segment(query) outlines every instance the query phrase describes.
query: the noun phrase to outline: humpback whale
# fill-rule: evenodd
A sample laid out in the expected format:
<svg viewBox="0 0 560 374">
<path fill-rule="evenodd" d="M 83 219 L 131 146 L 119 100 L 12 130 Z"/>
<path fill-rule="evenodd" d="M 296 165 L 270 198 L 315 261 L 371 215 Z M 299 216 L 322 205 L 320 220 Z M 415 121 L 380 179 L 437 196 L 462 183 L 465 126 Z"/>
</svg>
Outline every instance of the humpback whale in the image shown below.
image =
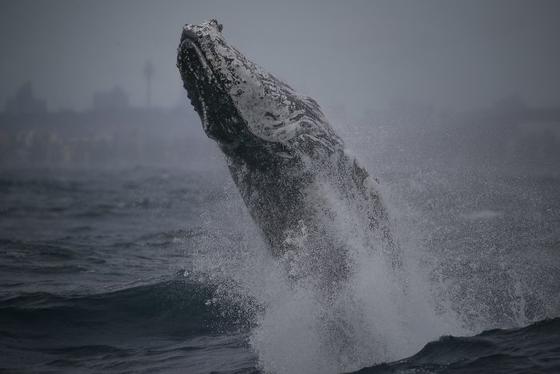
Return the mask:
<svg viewBox="0 0 560 374">
<path fill-rule="evenodd" d="M 377 183 L 351 154 L 346 151 L 343 141 L 334 131 L 315 100 L 298 94 L 289 86 L 251 61 L 224 39 L 222 24 L 213 19 L 198 25 L 188 24 L 183 28 L 177 53 L 177 67 L 194 110 L 199 114 L 205 134 L 216 142 L 224 155 L 231 175 L 251 216 L 259 227 L 273 255 L 287 259 L 297 256 L 307 265 L 297 268 L 291 267 L 290 272 L 295 278 L 310 277 L 323 284 L 346 278 L 350 268 L 349 241 L 360 240 L 375 251 L 381 251 L 394 267 L 400 264 L 399 248 L 392 236 L 387 212 L 379 193 Z M 340 235 L 340 225 L 350 225 L 350 235 Z"/>
</svg>

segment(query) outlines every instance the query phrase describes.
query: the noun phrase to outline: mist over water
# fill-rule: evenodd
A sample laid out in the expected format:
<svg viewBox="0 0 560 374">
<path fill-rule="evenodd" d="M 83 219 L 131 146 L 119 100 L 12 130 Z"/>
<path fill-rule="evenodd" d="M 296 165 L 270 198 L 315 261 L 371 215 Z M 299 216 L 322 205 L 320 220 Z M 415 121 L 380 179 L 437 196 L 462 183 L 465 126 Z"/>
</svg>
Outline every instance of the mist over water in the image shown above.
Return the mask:
<svg viewBox="0 0 560 374">
<path fill-rule="evenodd" d="M 243 235 L 233 242 L 219 240 L 203 245 L 205 249 L 196 256 L 193 269 L 216 282 L 227 297 L 241 301 L 244 307 L 255 309 L 255 326 L 250 333 L 250 343 L 259 356 L 259 361 L 265 371 L 282 373 L 305 372 L 313 373 L 351 371 L 375 362 L 389 361 L 414 353 L 425 341 L 450 331 L 441 328 L 441 319 L 435 313 L 433 306 L 426 302 L 427 283 L 419 283 L 418 275 L 404 270 L 404 274 L 397 276 L 387 265 L 387 259 L 379 252 L 372 251 L 372 243 L 351 242 L 355 229 L 350 215 L 340 217 L 342 223 L 339 235 L 350 245 L 351 269 L 349 278 L 335 294 L 325 299 L 321 288 L 309 278 L 294 282 L 288 275 L 287 268 L 295 272 L 294 267 L 307 267 L 308 254 L 313 248 L 305 248 L 305 231 L 293 239 L 302 242 L 301 252 L 278 259 L 270 255 L 251 221 L 247 218 L 240 222 L 239 216 L 248 215 L 238 203 L 219 212 L 219 217 L 209 223 L 213 228 L 220 227 L 245 227 Z M 220 238 L 228 237 L 220 230 Z"/>
</svg>

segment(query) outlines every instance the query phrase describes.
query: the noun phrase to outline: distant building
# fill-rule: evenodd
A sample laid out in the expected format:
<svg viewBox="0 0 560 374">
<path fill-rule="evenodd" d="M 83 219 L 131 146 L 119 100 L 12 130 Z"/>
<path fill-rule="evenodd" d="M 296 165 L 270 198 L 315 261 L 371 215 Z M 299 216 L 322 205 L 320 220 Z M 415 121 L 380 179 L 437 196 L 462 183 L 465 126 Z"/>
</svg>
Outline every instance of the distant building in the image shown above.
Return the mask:
<svg viewBox="0 0 560 374">
<path fill-rule="evenodd" d="M 129 98 L 126 92 L 119 86 L 115 86 L 112 90 L 104 92 L 98 92 L 93 95 L 93 107 L 94 111 L 100 111 L 104 112 L 111 111 L 120 110 L 129 108 Z"/>
<path fill-rule="evenodd" d="M 5 112 L 11 114 L 41 114 L 47 112 L 46 101 L 38 98 L 34 97 L 32 90 L 31 82 L 27 81 L 29 82 L 24 83 L 12 98 L 10 98 L 6 101 Z"/>
</svg>

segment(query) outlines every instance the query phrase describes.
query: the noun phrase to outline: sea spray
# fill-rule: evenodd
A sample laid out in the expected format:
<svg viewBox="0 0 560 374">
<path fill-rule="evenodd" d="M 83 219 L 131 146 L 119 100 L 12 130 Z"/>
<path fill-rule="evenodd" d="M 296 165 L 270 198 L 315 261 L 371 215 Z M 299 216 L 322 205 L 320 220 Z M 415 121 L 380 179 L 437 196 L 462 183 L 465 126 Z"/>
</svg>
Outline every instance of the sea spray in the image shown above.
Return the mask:
<svg viewBox="0 0 560 374">
<path fill-rule="evenodd" d="M 412 174 L 386 172 L 384 179 L 389 187 L 381 191 L 397 222 L 398 236 L 408 259 L 416 257 L 414 263 L 420 266 L 419 271 L 411 271 L 410 274 L 423 274 L 429 278 L 429 282 L 421 282 L 428 286 L 439 315 L 444 316 L 450 326 L 456 326 L 450 333 L 475 334 L 487 329 L 520 327 L 542 319 L 557 317 L 560 304 L 560 284 L 557 279 L 560 267 L 560 259 L 554 251 L 554 244 L 547 242 L 545 232 L 552 236 L 555 224 L 553 202 L 544 200 L 548 196 L 553 196 L 553 192 L 546 183 L 537 183 L 531 178 L 514 178 L 496 172 L 488 175 L 460 170 L 419 170 Z M 499 214 L 488 214 L 479 212 L 499 212 Z"/>
<path fill-rule="evenodd" d="M 341 196 L 328 184 L 318 185 L 310 199 L 318 199 L 321 206 L 329 206 L 328 214 L 317 216 L 322 230 L 343 249 L 347 266 L 346 279 L 336 281 L 325 293 L 325 284 L 315 272 L 335 268 L 327 256 L 320 257 L 321 249 L 314 240 L 312 228 L 301 224 L 286 237 L 296 249 L 279 257 L 273 257 L 233 187 L 229 185 L 229 198 L 210 210 L 203 225 L 213 234 L 197 244 L 199 253 L 193 256 L 194 269 L 219 287 L 216 297 L 239 304 L 250 327 L 249 344 L 258 355 L 260 367 L 269 373 L 337 373 L 405 357 L 419 350 L 425 343 L 442 335 L 469 335 L 493 327 L 521 326 L 537 319 L 555 316 L 557 297 L 550 297 L 557 262 L 531 257 L 531 251 L 513 256 L 505 250 L 490 247 L 491 237 L 477 239 L 482 246 L 469 251 L 469 242 L 463 242 L 455 231 L 466 218 L 468 227 L 473 227 L 472 218 L 462 214 L 468 207 L 453 207 L 452 198 L 439 191 L 454 188 L 452 182 L 432 173 L 415 175 L 407 181 L 393 182 L 388 189 L 381 186 L 381 193 L 394 221 L 391 228 L 402 250 L 402 267 L 395 269 L 380 243 L 356 214 L 352 202 Z M 441 247 L 449 242 L 437 242 L 439 234 L 454 239 L 454 244 L 462 247 Z M 449 215 L 447 226 L 430 215 L 432 211 L 442 216 Z M 418 203 L 426 193 L 439 196 Z M 429 210 L 423 209 L 423 204 L 429 204 Z"/>
<path fill-rule="evenodd" d="M 325 216 L 323 224 L 328 226 L 331 237 L 343 244 L 349 268 L 344 282 L 336 281 L 331 292 L 325 292 L 325 285 L 312 274 L 306 274 L 324 265 L 328 270 L 333 264 L 317 264 L 317 258 L 308 255 L 320 251 L 309 239 L 307 228 L 303 226 L 288 237 L 298 249 L 279 258 L 272 256 L 246 211 L 230 190 L 230 198 L 213 217 L 208 217 L 206 223 L 216 234 L 212 239 L 199 243 L 199 252 L 193 259 L 193 267 L 196 272 L 207 275 L 208 280 L 218 285 L 220 297 L 239 303 L 249 311 L 251 330 L 249 343 L 258 355 L 260 365 L 264 371 L 274 373 L 333 373 L 354 370 L 367 365 L 401 358 L 413 353 L 426 342 L 444 333 L 451 333 L 449 324 L 442 323 L 431 300 L 430 289 L 423 276 L 414 272 L 419 270 L 414 258 L 405 261 L 399 269 L 392 268 L 390 259 L 371 235 L 366 235 L 367 227 L 353 212 L 350 205 L 327 185 L 322 185 L 317 191 L 323 201 L 327 200 L 335 215 Z"/>
</svg>

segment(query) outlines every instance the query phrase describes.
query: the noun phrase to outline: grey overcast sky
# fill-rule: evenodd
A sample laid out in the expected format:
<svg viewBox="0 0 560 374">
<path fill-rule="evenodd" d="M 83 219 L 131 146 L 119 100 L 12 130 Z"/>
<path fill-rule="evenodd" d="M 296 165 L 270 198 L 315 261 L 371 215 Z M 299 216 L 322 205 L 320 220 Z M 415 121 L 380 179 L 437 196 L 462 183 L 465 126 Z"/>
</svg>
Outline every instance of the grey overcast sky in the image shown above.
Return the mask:
<svg viewBox="0 0 560 374">
<path fill-rule="evenodd" d="M 0 106 L 25 80 L 31 80 L 36 93 L 46 98 L 50 109 L 70 108 L 83 109 L 91 106 L 92 93 L 119 85 L 129 92 L 133 105 L 142 105 L 145 100 L 145 82 L 141 71 L 148 58 L 155 64 L 154 101 L 156 105 L 169 106 L 179 103 L 181 88 L 175 65 L 175 55 L 181 28 L 184 23 L 196 23 L 214 17 L 223 23 L 226 39 L 259 64 L 286 81 L 301 92 L 313 96 L 324 106 L 344 105 L 348 110 L 359 111 L 382 107 L 394 100 L 416 100 L 439 107 L 465 108 L 486 105 L 507 95 L 517 94 L 533 105 L 560 105 L 560 1 L 423 0 L 395 1 L 158 1 L 0 0 Z"/>
</svg>

